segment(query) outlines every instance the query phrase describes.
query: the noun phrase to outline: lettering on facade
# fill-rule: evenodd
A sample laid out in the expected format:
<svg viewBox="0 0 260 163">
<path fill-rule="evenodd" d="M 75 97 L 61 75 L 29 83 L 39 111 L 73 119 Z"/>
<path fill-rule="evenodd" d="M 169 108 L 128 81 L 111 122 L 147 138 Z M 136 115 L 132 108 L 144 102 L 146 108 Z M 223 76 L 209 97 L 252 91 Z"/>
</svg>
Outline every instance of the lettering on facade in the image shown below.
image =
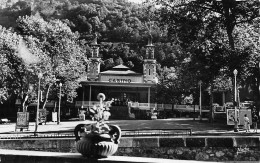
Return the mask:
<svg viewBox="0 0 260 163">
<path fill-rule="evenodd" d="M 131 79 L 115 79 L 111 78 L 110 77 L 109 82 L 120 83 L 131 83 Z"/>
</svg>

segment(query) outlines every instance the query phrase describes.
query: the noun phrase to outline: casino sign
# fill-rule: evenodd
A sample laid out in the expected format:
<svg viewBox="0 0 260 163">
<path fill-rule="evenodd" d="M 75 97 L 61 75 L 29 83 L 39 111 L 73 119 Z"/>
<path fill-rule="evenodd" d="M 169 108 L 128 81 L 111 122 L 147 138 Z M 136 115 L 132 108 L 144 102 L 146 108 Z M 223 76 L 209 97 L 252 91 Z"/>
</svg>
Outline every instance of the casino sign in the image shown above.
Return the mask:
<svg viewBox="0 0 260 163">
<path fill-rule="evenodd" d="M 111 78 L 110 77 L 109 82 L 122 83 L 131 83 L 131 79 L 121 79 Z"/>
</svg>

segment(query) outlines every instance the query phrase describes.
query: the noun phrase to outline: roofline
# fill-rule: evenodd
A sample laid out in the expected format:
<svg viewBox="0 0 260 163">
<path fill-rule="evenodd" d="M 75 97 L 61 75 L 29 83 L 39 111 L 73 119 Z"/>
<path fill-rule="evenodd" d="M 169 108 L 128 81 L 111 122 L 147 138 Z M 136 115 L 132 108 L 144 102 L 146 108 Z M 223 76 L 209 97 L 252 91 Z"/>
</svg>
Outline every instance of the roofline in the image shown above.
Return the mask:
<svg viewBox="0 0 260 163">
<path fill-rule="evenodd" d="M 139 76 L 137 77 L 141 76 L 140 77 L 144 75 L 140 73 L 136 73 L 134 74 L 135 73 L 129 74 L 116 74 L 102 73 L 101 71 L 100 75 L 113 76 Z"/>
<path fill-rule="evenodd" d="M 98 82 L 88 81 L 84 81 L 80 83 L 83 85 L 98 86 L 103 86 L 118 87 L 151 87 L 157 84 L 153 83 L 120 83 L 104 82 Z"/>
</svg>

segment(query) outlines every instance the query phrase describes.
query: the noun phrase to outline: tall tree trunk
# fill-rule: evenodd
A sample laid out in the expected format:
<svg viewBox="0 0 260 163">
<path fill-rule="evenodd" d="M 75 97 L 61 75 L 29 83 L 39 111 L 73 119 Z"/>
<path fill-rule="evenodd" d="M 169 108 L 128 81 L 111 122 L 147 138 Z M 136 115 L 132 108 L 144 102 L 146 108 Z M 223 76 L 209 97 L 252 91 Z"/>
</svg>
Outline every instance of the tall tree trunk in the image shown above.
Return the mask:
<svg viewBox="0 0 260 163">
<path fill-rule="evenodd" d="M 235 50 L 235 47 L 233 35 L 232 32 L 233 34 L 233 28 L 235 27 L 227 27 L 227 32 L 229 43 L 230 48 L 233 50 Z"/>
<path fill-rule="evenodd" d="M 52 84 L 48 84 L 47 90 L 46 93 L 44 100 L 43 107 L 41 108 L 45 109 L 48 98 L 49 92 L 51 85 Z"/>
<path fill-rule="evenodd" d="M 255 89 L 256 93 L 256 99 L 253 100 L 256 101 L 256 105 L 257 111 L 259 111 L 260 103 L 260 75 L 259 77 L 260 71 L 260 62 L 258 62 L 257 66 L 256 64 L 257 72 L 256 70 L 257 74 L 255 75 L 257 80 L 256 81 L 256 91 Z"/>
<path fill-rule="evenodd" d="M 213 81 L 211 81 L 210 88 L 210 110 L 209 114 L 210 112 L 209 118 L 209 122 L 212 123 L 214 122 L 214 115 L 213 100 Z"/>
<path fill-rule="evenodd" d="M 228 37 L 229 43 L 230 48 L 233 50 L 235 49 L 233 34 L 233 32 L 235 25 L 236 22 L 235 17 L 233 13 L 233 9 L 235 8 L 236 2 L 235 0 L 222 0 L 222 2 L 224 13 L 225 21 L 224 25 L 225 25 Z"/>
<path fill-rule="evenodd" d="M 27 111 L 27 107 L 28 107 L 27 101 L 29 97 L 29 96 L 28 93 L 24 94 L 21 102 L 22 106 L 22 111 L 25 112 Z"/>
</svg>

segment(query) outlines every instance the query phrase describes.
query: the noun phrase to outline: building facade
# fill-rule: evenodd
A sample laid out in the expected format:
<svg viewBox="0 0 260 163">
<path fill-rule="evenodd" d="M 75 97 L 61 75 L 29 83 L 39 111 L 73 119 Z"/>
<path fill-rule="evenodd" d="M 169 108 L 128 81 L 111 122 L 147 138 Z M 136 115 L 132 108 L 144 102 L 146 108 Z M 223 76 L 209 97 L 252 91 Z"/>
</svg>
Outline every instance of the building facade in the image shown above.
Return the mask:
<svg viewBox="0 0 260 163">
<path fill-rule="evenodd" d="M 112 118 L 123 119 L 131 117 L 131 108 L 137 110 L 150 110 L 152 101 L 151 97 L 154 92 L 151 88 L 156 85 L 158 80 L 156 76 L 156 61 L 154 58 L 154 46 L 151 40 L 148 41 L 148 45 L 146 47 L 146 58 L 143 64 L 143 73 L 139 73 L 132 71 L 129 67 L 122 65 L 118 65 L 114 67 L 110 70 L 100 72 L 100 68 L 101 58 L 99 54 L 99 44 L 97 44 L 97 39 L 95 38 L 91 46 L 92 48 L 92 55 L 89 59 L 87 67 L 87 73 L 85 78 L 81 81 L 82 87 L 78 91 L 79 97 L 75 104 L 76 108 L 87 110 L 95 105 L 98 105 L 97 95 L 100 93 L 104 93 L 106 96 L 106 100 L 111 102 L 110 110 Z"/>
</svg>

